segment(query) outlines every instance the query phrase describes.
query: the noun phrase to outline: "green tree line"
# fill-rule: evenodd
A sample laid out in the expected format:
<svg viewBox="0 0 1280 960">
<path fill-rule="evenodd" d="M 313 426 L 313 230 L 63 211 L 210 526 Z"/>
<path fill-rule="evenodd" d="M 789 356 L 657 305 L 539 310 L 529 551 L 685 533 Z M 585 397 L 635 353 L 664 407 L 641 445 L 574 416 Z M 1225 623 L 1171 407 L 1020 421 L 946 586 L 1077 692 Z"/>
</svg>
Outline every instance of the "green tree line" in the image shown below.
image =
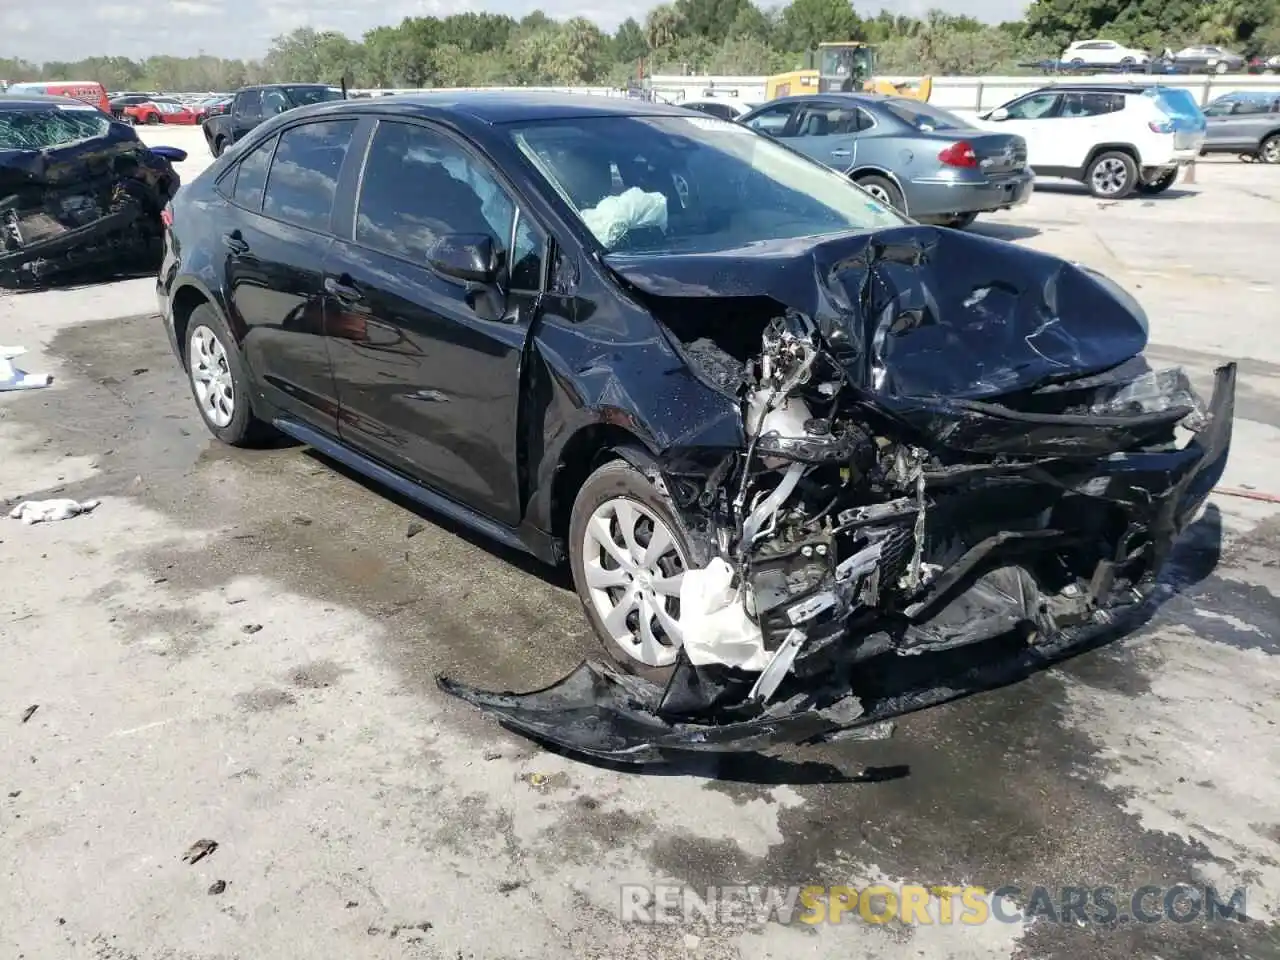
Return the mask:
<svg viewBox="0 0 1280 960">
<path fill-rule="evenodd" d="M 282 81 L 348 82 L 352 87 L 626 84 L 644 74 L 763 75 L 804 67 L 809 52 L 821 41 L 860 40 L 877 45 L 877 72 L 888 75 L 972 75 L 1019 72 L 1018 63 L 1055 57 L 1073 40 L 1103 37 L 1155 52 L 1195 42 L 1222 43 L 1247 54 L 1280 52 L 1280 0 L 1034 0 L 1024 20 L 988 26 L 973 18 L 932 11 L 923 20 L 882 12 L 876 17 L 860 18 L 848 0 L 798 0 L 766 11 L 747 0 L 675 0 L 652 9 L 642 21 L 629 17 L 611 34 L 583 17 L 560 21 L 536 11 L 519 20 L 490 12 L 406 18 L 399 25 L 377 27 L 357 40 L 336 32 L 302 28 L 276 39 L 262 60 L 158 56 L 139 61 L 117 56 L 37 65 L 0 57 L 0 79 L 96 79 L 112 90 L 231 90 L 248 83 Z"/>
</svg>

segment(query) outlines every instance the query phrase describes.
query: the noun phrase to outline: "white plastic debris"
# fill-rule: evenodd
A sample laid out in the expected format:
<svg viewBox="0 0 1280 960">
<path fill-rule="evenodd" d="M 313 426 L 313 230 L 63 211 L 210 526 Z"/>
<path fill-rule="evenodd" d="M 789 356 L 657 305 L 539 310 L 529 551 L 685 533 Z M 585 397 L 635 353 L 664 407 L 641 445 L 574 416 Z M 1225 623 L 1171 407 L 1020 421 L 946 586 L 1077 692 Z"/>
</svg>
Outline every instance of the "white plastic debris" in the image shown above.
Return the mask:
<svg viewBox="0 0 1280 960">
<path fill-rule="evenodd" d="M 12 359 L 26 354 L 26 349 L 22 347 L 0 346 L 0 391 L 12 391 L 47 387 L 52 381 L 52 376 L 45 374 L 31 374 L 17 368 L 12 363 Z"/>
<path fill-rule="evenodd" d="M 619 195 L 605 197 L 596 207 L 581 211 L 581 215 L 584 222 L 605 247 L 611 248 L 621 241 L 629 231 L 649 227 L 656 227 L 665 233 L 668 227 L 667 198 L 661 193 L 644 191 L 632 186 Z"/>
<path fill-rule="evenodd" d="M 65 520 L 92 511 L 101 503 L 97 500 L 77 501 L 70 499 L 52 499 L 40 501 L 23 501 L 9 513 L 10 518 L 19 520 L 28 525 L 38 523 Z"/>
<path fill-rule="evenodd" d="M 682 577 L 680 595 L 681 627 L 685 652 L 691 663 L 697 666 L 720 664 L 751 671 L 762 671 L 773 656 L 765 650 L 761 630 L 747 616 L 740 591 L 732 586 L 734 571 L 722 558 L 715 558 L 705 568 L 686 571 Z"/>
</svg>

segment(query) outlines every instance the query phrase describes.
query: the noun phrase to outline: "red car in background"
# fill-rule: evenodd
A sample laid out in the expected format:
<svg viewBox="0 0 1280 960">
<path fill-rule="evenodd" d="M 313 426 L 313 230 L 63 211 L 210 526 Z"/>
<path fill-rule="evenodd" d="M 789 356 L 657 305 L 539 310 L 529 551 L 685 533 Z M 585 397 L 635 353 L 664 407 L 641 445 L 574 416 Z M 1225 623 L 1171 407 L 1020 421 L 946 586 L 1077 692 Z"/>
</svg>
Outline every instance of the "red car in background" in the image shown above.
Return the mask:
<svg viewBox="0 0 1280 960">
<path fill-rule="evenodd" d="M 135 124 L 157 125 L 162 124 L 174 124 L 193 125 L 200 121 L 195 111 L 173 98 L 155 98 L 139 103 L 125 106 L 122 111 L 125 119 Z"/>
<path fill-rule="evenodd" d="M 228 113 L 232 102 L 234 98 L 228 96 L 211 98 L 201 102 L 192 108 L 198 122 L 202 122 L 209 117 Z"/>
</svg>

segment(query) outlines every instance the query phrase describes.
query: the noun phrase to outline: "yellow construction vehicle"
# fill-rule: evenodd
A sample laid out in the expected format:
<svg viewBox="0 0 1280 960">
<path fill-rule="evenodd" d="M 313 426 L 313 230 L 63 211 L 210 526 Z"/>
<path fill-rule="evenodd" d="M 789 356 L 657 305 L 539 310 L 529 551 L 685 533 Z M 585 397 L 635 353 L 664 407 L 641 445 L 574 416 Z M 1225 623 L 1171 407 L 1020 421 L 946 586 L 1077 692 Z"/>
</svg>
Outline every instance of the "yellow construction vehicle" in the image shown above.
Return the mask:
<svg viewBox="0 0 1280 960">
<path fill-rule="evenodd" d="M 927 102 L 931 94 L 932 76 L 924 76 L 914 83 L 894 84 L 886 80 L 875 80 L 875 47 L 862 42 L 820 42 L 817 52 L 817 66 L 768 77 L 766 84 L 766 98 L 808 93 L 847 92 L 869 92 L 902 96 Z"/>
</svg>

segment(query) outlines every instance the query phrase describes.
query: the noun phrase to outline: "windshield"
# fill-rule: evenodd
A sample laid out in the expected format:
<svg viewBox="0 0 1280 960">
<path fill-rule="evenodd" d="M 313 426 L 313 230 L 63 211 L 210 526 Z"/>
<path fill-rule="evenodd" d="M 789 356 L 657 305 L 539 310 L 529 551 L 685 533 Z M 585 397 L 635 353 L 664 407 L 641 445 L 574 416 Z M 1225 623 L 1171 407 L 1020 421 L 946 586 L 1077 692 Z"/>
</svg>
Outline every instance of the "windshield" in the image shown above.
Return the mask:
<svg viewBox="0 0 1280 960">
<path fill-rule="evenodd" d="M 7 111 L 0 109 L 0 149 L 23 150 L 36 150 L 63 145 L 77 141 L 104 135 L 108 132 L 111 121 L 107 115 L 92 107 L 59 106 L 48 109 Z"/>
<path fill-rule="evenodd" d="M 342 90 L 338 88 L 314 86 L 292 86 L 284 88 L 286 94 L 293 106 L 303 106 L 322 102 L 335 101 L 344 99 Z"/>
<path fill-rule="evenodd" d="M 884 108 L 901 120 L 918 130 L 925 132 L 966 128 L 970 125 L 956 115 L 919 101 L 902 98 L 893 98 L 883 101 Z"/>
<path fill-rule="evenodd" d="M 531 123 L 511 128 L 516 145 L 568 203 L 603 247 L 610 252 L 705 253 L 734 249 L 759 241 L 805 237 L 901 225 L 906 220 L 850 184 L 843 176 L 735 123 L 704 116 L 681 117 L 601 117 Z"/>
</svg>

